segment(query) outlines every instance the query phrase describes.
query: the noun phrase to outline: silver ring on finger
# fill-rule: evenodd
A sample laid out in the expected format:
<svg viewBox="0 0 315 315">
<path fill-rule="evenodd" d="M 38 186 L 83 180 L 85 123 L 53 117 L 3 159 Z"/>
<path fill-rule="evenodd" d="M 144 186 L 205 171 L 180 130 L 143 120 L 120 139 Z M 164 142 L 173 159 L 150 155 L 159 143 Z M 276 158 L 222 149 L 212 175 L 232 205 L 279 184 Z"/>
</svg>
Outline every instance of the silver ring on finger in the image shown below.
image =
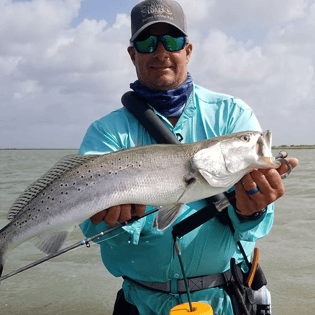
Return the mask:
<svg viewBox="0 0 315 315">
<path fill-rule="evenodd" d="M 282 158 L 277 160 L 281 161 L 285 161 L 286 165 L 287 163 L 288 168 L 289 168 L 287 172 L 281 175 L 281 178 L 284 179 L 288 177 L 292 170 L 292 167 L 290 163 L 287 158 Z"/>
</svg>

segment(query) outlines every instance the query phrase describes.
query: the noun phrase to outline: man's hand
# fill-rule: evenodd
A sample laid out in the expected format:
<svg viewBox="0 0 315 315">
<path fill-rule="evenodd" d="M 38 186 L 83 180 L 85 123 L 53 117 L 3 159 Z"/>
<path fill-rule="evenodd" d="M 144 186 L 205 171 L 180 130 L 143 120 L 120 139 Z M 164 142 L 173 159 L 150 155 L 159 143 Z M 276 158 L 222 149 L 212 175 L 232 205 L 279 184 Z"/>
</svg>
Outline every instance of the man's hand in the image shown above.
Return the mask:
<svg viewBox="0 0 315 315">
<path fill-rule="evenodd" d="M 90 218 L 93 224 L 97 225 L 98 224 L 102 221 L 104 221 L 110 226 L 114 225 L 117 221 L 121 223 L 128 221 L 130 219 L 135 216 L 141 217 L 144 214 L 146 207 L 145 205 L 125 204 L 127 205 L 120 205 L 111 207 L 100 212 L 96 214 Z"/>
<path fill-rule="evenodd" d="M 278 169 L 261 169 L 255 170 L 245 176 L 235 185 L 236 199 L 236 206 L 240 213 L 245 216 L 249 216 L 265 208 L 265 207 L 279 198 L 284 194 L 285 190 L 281 175 L 287 172 L 289 168 L 285 161 L 283 161 Z M 298 165 L 298 160 L 294 158 L 287 158 L 293 169 Z M 256 188 L 260 190 L 253 194 L 248 194 L 247 192 Z"/>
</svg>

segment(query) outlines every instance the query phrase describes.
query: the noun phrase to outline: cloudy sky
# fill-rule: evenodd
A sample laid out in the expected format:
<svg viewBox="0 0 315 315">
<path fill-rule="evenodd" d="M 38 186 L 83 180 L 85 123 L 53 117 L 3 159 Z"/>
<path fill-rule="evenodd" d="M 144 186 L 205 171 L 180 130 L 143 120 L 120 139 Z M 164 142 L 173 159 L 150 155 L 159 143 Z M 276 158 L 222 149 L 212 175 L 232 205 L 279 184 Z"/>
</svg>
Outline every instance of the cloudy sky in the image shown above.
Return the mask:
<svg viewBox="0 0 315 315">
<path fill-rule="evenodd" d="M 120 107 L 120 96 L 129 89 L 129 84 L 136 79 L 135 72 L 126 50 L 130 36 L 129 13 L 138 0 L 46 0 L 18 1 L 0 0 L 0 148 L 39 148 L 78 148 L 88 126 L 95 120 Z M 254 109 L 263 129 L 272 129 L 274 144 L 315 144 L 315 83 L 314 79 L 315 49 L 315 0 L 241 0 L 237 1 L 223 0 L 178 0 L 186 12 L 190 39 L 194 46 L 193 57 L 188 68 L 196 83 L 212 90 L 236 96 L 248 103 Z"/>
</svg>

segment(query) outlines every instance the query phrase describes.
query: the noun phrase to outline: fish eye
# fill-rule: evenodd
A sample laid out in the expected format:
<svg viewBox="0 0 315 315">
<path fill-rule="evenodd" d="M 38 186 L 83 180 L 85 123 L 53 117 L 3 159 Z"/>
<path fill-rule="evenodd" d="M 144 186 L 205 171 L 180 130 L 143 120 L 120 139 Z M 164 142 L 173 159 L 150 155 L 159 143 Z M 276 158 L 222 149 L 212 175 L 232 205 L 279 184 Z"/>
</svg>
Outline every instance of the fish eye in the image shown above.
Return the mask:
<svg viewBox="0 0 315 315">
<path fill-rule="evenodd" d="M 243 141 L 249 142 L 250 141 L 250 137 L 246 135 L 244 135 L 239 138 Z"/>
</svg>

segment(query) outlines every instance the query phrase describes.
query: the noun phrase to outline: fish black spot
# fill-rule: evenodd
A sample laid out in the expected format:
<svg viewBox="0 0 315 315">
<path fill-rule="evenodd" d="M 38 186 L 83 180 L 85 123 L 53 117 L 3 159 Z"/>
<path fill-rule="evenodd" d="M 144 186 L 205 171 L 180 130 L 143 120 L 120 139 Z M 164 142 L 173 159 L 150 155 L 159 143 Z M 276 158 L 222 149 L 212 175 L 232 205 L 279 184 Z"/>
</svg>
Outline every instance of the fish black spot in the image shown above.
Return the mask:
<svg viewBox="0 0 315 315">
<path fill-rule="evenodd" d="M 64 193 L 67 195 L 68 195 L 68 192 Z"/>
<path fill-rule="evenodd" d="M 74 181 L 73 185 L 77 184 L 75 183 Z"/>
<path fill-rule="evenodd" d="M 81 176 L 81 178 L 84 178 L 84 176 Z"/>
<path fill-rule="evenodd" d="M 79 174 L 79 171 L 77 171 L 77 174 Z"/>
<path fill-rule="evenodd" d="M 79 187 L 78 191 L 82 190 L 80 189 Z"/>
<path fill-rule="evenodd" d="M 42 203 L 44 203 L 43 199 L 41 202 Z"/>
<path fill-rule="evenodd" d="M 63 184 L 60 184 L 60 186 L 63 186 Z"/>
<path fill-rule="evenodd" d="M 86 183 L 86 186 L 88 186 L 88 183 Z"/>
<path fill-rule="evenodd" d="M 42 194 L 45 195 L 45 193 Z"/>
<path fill-rule="evenodd" d="M 54 198 L 52 198 L 52 201 L 54 201 Z"/>
<path fill-rule="evenodd" d="M 63 194 L 63 192 L 60 193 Z"/>
</svg>

